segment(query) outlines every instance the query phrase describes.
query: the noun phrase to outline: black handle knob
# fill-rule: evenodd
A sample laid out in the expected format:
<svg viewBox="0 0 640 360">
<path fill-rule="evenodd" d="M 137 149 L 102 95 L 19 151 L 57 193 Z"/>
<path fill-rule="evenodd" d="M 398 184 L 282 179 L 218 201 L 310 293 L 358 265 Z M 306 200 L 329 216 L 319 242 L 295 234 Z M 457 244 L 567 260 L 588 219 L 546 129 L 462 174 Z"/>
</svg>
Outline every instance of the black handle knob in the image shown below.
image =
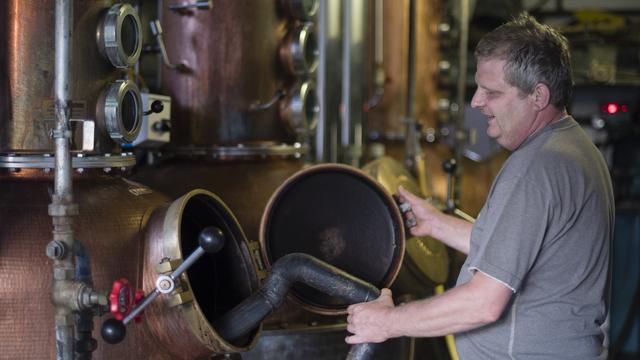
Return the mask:
<svg viewBox="0 0 640 360">
<path fill-rule="evenodd" d="M 151 105 L 151 110 L 155 113 L 159 113 L 163 111 L 164 109 L 164 105 L 162 101 L 160 100 L 154 100 Z"/>
<path fill-rule="evenodd" d="M 207 227 L 200 232 L 198 241 L 200 246 L 208 253 L 216 253 L 224 247 L 225 243 L 225 237 L 223 232 L 219 228 L 215 227 Z"/>
<path fill-rule="evenodd" d="M 163 111 L 164 109 L 164 105 L 162 101 L 160 100 L 155 100 L 151 103 L 150 108 L 150 109 L 144 112 L 144 115 L 148 115 L 152 113 L 159 113 Z"/>
<path fill-rule="evenodd" d="M 162 119 L 162 120 L 154 122 L 152 126 L 152 128 L 154 131 L 162 133 L 162 132 L 166 132 L 171 130 L 171 125 L 170 120 L 164 119 Z"/>
<path fill-rule="evenodd" d="M 453 158 L 446 160 L 443 163 L 443 169 L 446 173 L 451 174 L 455 172 L 457 167 L 457 163 L 455 159 Z"/>
<path fill-rule="evenodd" d="M 126 332 L 126 328 L 122 321 L 117 320 L 112 318 L 105 321 L 102 326 L 101 333 L 103 339 L 107 342 L 111 344 L 116 344 L 120 342 L 125 338 Z"/>
</svg>

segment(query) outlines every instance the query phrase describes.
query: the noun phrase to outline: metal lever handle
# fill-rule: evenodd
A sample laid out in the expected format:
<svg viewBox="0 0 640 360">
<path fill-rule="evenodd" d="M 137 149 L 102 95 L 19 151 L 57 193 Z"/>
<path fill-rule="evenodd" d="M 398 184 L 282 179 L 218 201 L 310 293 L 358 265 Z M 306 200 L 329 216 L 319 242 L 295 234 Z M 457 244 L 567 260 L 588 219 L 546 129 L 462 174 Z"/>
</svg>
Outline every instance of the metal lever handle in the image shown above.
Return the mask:
<svg viewBox="0 0 640 360">
<path fill-rule="evenodd" d="M 188 9 L 194 8 L 200 10 L 207 10 L 211 9 L 213 5 L 213 1 L 211 0 L 198 0 L 192 3 L 184 3 L 175 5 L 171 5 L 170 4 L 169 9 L 177 12 L 182 12 Z"/>
<path fill-rule="evenodd" d="M 452 214 L 457 216 L 462 219 L 467 221 L 473 223 L 475 222 L 475 218 L 459 209 L 457 207 L 454 195 L 455 188 L 454 187 L 454 181 L 455 173 L 457 169 L 457 164 L 456 159 L 452 158 L 444 161 L 443 164 L 443 170 L 447 173 L 448 177 L 447 193 L 446 206 L 446 211 Z"/>
<path fill-rule="evenodd" d="M 171 69 L 186 72 L 188 69 L 187 65 L 181 63 L 175 64 L 171 63 L 167 53 L 163 38 L 163 32 L 161 24 L 159 20 L 155 20 L 150 22 L 151 31 L 158 43 L 163 60 L 164 65 Z"/>
<path fill-rule="evenodd" d="M 170 294 L 175 288 L 175 281 L 205 253 L 215 253 L 219 251 L 224 247 L 225 241 L 224 235 L 220 229 L 215 227 L 207 227 L 200 232 L 198 240 L 199 245 L 170 275 L 160 275 L 156 281 L 156 288 L 141 300 L 138 306 L 134 307 L 121 321 L 112 318 L 104 322 L 102 328 L 101 333 L 104 340 L 109 343 L 114 344 L 121 342 L 124 338 L 126 334 L 126 325 L 137 316 L 154 300 L 161 294 Z"/>
<path fill-rule="evenodd" d="M 250 105 L 249 108 L 250 111 L 259 111 L 266 110 L 272 107 L 280 100 L 284 98 L 286 95 L 286 91 L 282 89 L 278 89 L 275 94 L 274 97 L 267 102 L 265 103 L 256 102 Z"/>
<path fill-rule="evenodd" d="M 455 190 L 454 185 L 455 173 L 457 169 L 457 163 L 454 157 L 443 161 L 443 169 L 447 174 L 448 181 L 447 188 L 447 195 L 446 204 L 447 211 L 452 212 L 456 207 L 454 193 Z"/>
</svg>

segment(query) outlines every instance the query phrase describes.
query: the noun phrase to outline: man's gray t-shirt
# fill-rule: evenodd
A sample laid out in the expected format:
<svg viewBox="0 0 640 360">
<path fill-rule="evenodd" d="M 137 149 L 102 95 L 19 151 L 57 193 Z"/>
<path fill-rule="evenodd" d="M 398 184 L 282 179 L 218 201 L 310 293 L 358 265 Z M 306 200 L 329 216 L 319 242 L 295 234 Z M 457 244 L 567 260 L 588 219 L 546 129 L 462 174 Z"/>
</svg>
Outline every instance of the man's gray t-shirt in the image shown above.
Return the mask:
<svg viewBox="0 0 640 360">
<path fill-rule="evenodd" d="M 600 153 L 573 118 L 567 117 L 540 130 L 529 137 L 508 159 L 494 181 L 486 202 L 472 230 L 469 255 L 458 278 L 458 285 L 469 281 L 475 271 L 480 271 L 509 287 L 515 293 L 499 320 L 492 324 L 456 335 L 456 346 L 461 359 L 570 359 L 583 360 L 596 359 L 601 356 L 603 334 L 600 326 L 606 317 L 610 244 L 613 230 L 614 202 L 611 181 L 606 164 Z"/>
</svg>

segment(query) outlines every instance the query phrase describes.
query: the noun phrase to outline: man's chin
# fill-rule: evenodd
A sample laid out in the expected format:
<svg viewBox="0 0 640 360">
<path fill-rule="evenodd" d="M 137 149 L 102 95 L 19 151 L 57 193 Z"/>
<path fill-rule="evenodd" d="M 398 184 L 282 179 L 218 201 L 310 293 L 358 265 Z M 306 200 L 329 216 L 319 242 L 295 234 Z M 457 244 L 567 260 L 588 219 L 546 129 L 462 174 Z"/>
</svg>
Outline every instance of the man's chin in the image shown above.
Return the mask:
<svg viewBox="0 0 640 360">
<path fill-rule="evenodd" d="M 493 132 L 491 128 L 488 128 L 486 132 L 486 133 L 489 137 L 493 139 L 497 139 L 500 135 L 498 132 L 494 131 Z"/>
</svg>

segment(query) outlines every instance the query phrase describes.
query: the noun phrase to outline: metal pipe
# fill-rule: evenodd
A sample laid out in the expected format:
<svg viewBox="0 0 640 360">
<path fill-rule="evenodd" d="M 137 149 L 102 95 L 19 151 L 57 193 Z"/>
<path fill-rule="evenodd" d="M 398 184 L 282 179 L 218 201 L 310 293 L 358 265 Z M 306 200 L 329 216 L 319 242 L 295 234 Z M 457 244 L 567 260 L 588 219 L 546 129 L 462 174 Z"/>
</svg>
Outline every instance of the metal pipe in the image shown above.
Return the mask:
<svg viewBox="0 0 640 360">
<path fill-rule="evenodd" d="M 49 209 L 49 214 L 52 218 L 53 226 L 53 240 L 62 251 L 56 254 L 53 269 L 54 277 L 52 289 L 52 298 L 56 308 L 55 320 L 56 356 L 57 360 L 70 360 L 74 359 L 75 337 L 75 320 L 73 311 L 66 303 L 69 294 L 73 294 L 75 271 L 73 261 L 74 238 L 73 229 L 73 216 L 77 214 L 77 206 L 73 203 L 71 174 L 70 137 L 69 123 L 71 104 L 71 79 L 70 72 L 71 66 L 73 7 L 73 0 L 56 0 L 55 7 L 55 64 L 54 87 L 56 124 L 52 135 L 55 142 L 55 167 L 54 192 Z"/>
<path fill-rule="evenodd" d="M 290 288 L 296 283 L 303 283 L 329 295 L 338 297 L 350 303 L 356 303 L 370 301 L 377 298 L 380 293 L 376 287 L 343 271 L 308 254 L 293 253 L 284 256 L 276 261 L 269 275 L 259 290 L 216 321 L 213 326 L 221 336 L 228 341 L 236 339 L 251 331 L 265 318 L 281 306 Z M 353 346 L 347 359 L 366 359 L 373 358 L 373 344 L 360 344 Z"/>
<path fill-rule="evenodd" d="M 316 79 L 319 108 L 318 119 L 318 123 L 316 128 L 315 151 L 315 163 L 324 162 L 327 158 L 327 147 L 326 149 L 328 134 L 327 129 L 328 127 L 326 93 L 327 59 L 328 37 L 328 5 L 327 1 L 321 1 L 319 5 L 318 14 L 319 31 L 318 34 L 318 47 L 319 55 Z"/>
<path fill-rule="evenodd" d="M 92 357 L 92 353 L 97 347 L 97 342 L 92 336 L 93 324 L 93 311 L 89 309 L 80 312 L 76 315 L 75 332 L 76 346 L 75 350 L 76 354 L 76 360 L 90 360 Z M 81 242 L 77 241 L 75 243 L 75 258 L 76 280 L 93 287 L 91 267 L 91 263 L 88 252 Z"/>
<path fill-rule="evenodd" d="M 415 116 L 414 104 L 416 75 L 415 69 L 416 27 L 416 0 L 409 0 L 409 22 L 408 45 L 407 84 L 407 92 L 406 111 L 404 120 L 406 128 L 405 145 L 405 165 L 418 180 L 422 193 L 426 195 L 432 193 L 427 181 L 426 166 L 420 142 L 420 134 Z"/>
<path fill-rule="evenodd" d="M 408 45 L 407 84 L 406 113 L 407 119 L 410 119 L 415 127 L 415 112 L 414 108 L 415 86 L 415 50 L 416 16 L 416 5 L 415 0 L 409 0 L 409 22 Z"/>
<path fill-rule="evenodd" d="M 351 106 L 352 96 L 351 92 L 352 40 L 352 7 L 351 0 L 346 0 L 342 2 L 343 17 L 342 15 L 343 23 L 342 44 L 343 48 L 342 61 L 342 92 L 341 96 L 342 100 L 341 113 L 341 145 L 343 153 L 343 158 L 351 162 L 352 140 L 352 121 Z"/>
<path fill-rule="evenodd" d="M 469 24 L 470 12 L 470 4 L 469 0 L 460 0 L 459 19 L 460 33 L 458 54 L 459 64 L 459 69 L 457 83 L 457 95 L 456 100 L 458 107 L 458 111 L 455 123 L 454 142 L 455 159 L 458 165 L 459 165 L 454 175 L 458 179 L 462 171 L 462 161 L 464 146 L 467 136 L 464 131 L 465 102 L 467 81 Z M 454 196 L 454 201 L 458 201 L 459 192 L 456 188 L 453 192 Z M 460 181 L 455 181 L 455 185 L 458 189 Z"/>
<path fill-rule="evenodd" d="M 71 79 L 70 75 L 73 10 L 73 0 L 56 0 L 55 23 L 55 64 L 54 87 L 56 124 L 54 132 L 56 161 L 55 186 L 55 194 L 63 201 L 71 201 L 72 188 L 71 175 L 71 163 L 69 149 L 69 125 L 71 94 Z"/>
</svg>

